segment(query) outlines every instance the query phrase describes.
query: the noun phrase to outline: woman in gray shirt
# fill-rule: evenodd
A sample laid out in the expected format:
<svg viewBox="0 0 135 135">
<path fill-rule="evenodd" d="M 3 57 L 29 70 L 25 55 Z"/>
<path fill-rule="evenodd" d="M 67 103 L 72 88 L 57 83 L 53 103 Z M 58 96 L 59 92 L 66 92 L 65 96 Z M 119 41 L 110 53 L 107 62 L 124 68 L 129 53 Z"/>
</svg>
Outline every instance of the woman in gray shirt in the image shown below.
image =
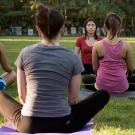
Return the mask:
<svg viewBox="0 0 135 135">
<path fill-rule="evenodd" d="M 17 131 L 22 132 L 30 133 L 47 132 L 72 132 L 80 130 L 96 113 L 102 109 L 109 99 L 109 94 L 105 91 L 100 91 L 82 101 L 77 103 L 80 87 L 81 75 L 80 75 L 84 68 L 77 55 L 73 52 L 60 46 L 59 43 L 59 36 L 62 32 L 64 28 L 64 19 L 62 15 L 56 10 L 51 8 L 46 7 L 43 5 L 39 5 L 35 18 L 36 18 L 36 26 L 38 33 L 42 38 L 41 42 L 37 44 L 31 45 L 24 48 L 19 55 L 16 61 L 17 71 L 17 82 L 20 104 L 2 92 L 0 94 L 0 112 L 9 120 L 13 123 Z M 5 106 L 8 106 L 8 108 L 1 108 Z"/>
</svg>

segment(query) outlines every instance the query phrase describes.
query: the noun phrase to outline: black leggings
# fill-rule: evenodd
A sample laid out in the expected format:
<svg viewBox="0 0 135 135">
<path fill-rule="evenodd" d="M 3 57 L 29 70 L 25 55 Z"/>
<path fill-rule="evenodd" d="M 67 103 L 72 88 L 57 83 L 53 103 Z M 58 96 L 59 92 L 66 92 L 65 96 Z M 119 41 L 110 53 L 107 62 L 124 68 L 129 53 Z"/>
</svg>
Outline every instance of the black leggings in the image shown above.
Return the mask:
<svg viewBox="0 0 135 135">
<path fill-rule="evenodd" d="M 22 105 L 6 94 L 0 91 L 0 113 L 8 120 L 13 124 L 17 131 L 21 132 L 32 133 L 38 133 L 57 132 L 72 132 L 77 131 L 84 127 L 87 122 L 91 120 L 91 118 L 105 106 L 109 100 L 110 96 L 109 96 L 108 92 L 104 91 L 105 90 L 101 90 L 97 92 L 83 100 L 76 104 L 75 105 L 71 105 L 71 115 L 65 116 L 66 117 L 54 118 L 55 117 L 50 118 L 38 117 L 34 117 L 22 116 L 21 113 Z"/>
<path fill-rule="evenodd" d="M 93 70 L 92 64 L 83 64 L 84 68 L 84 71 L 80 74 L 84 75 L 93 74 L 94 73 Z"/>
</svg>

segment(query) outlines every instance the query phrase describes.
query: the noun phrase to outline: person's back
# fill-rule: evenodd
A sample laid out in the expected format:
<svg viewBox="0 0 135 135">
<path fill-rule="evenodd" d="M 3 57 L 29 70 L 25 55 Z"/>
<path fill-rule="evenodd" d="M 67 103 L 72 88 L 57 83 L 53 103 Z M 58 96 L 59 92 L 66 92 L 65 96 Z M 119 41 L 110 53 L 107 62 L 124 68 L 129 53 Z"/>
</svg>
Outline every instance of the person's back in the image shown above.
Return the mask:
<svg viewBox="0 0 135 135">
<path fill-rule="evenodd" d="M 102 89 L 107 89 L 111 92 L 122 92 L 128 89 L 128 83 L 126 73 L 126 62 L 124 58 L 123 59 L 122 49 L 123 51 L 124 42 L 122 41 L 121 40 L 114 44 L 112 44 L 106 41 L 106 39 L 103 39 L 101 45 L 103 46 L 104 54 L 103 58 L 99 58 L 99 67 L 97 71 L 96 84 Z"/>
<path fill-rule="evenodd" d="M 17 63 L 20 63 L 20 60 L 23 59 L 23 65 L 18 65 L 21 67 L 25 70 L 26 78 L 27 82 L 29 82 L 27 85 L 27 91 L 28 93 L 22 110 L 22 114 L 26 116 L 30 116 L 51 117 L 60 117 L 65 116 L 70 114 L 70 107 L 67 101 L 68 87 L 69 82 L 72 76 L 73 75 L 78 74 L 79 71 L 80 73 L 80 66 L 78 62 L 77 61 L 79 60 L 78 56 L 71 51 L 62 47 L 58 46 L 46 46 L 42 44 L 36 44 L 27 47 L 23 49 L 22 54 L 23 52 L 23 58 L 19 56 Z"/>
<path fill-rule="evenodd" d="M 92 60 L 93 68 L 97 75 L 95 85 L 96 89 L 105 89 L 110 92 L 115 92 L 119 93 L 124 91 L 128 89 L 128 85 L 127 76 L 129 76 L 132 74 L 133 70 L 132 60 L 131 55 L 131 48 L 130 44 L 118 38 L 118 34 L 120 30 L 121 26 L 121 22 L 122 24 L 120 17 L 114 13 L 111 13 L 106 16 L 106 18 L 104 24 L 106 28 L 107 32 L 107 37 L 104 39 L 96 43 L 95 44 L 93 48 L 92 55 Z"/>
</svg>

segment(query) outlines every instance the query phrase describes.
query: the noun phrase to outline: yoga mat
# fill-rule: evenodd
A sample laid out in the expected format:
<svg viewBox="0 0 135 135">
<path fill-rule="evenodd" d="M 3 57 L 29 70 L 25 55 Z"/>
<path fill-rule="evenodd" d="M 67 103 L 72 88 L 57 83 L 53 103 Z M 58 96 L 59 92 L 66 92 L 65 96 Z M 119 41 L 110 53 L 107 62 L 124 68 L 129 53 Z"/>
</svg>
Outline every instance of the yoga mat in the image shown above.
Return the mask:
<svg viewBox="0 0 135 135">
<path fill-rule="evenodd" d="M 93 124 L 94 123 L 91 122 L 87 123 L 85 127 L 81 130 L 77 132 L 69 133 L 36 133 L 33 135 L 92 135 L 92 130 Z M 22 133 L 18 132 L 12 127 L 11 123 L 7 123 L 1 127 L 0 128 L 0 135 L 32 135 L 34 134 Z"/>
<path fill-rule="evenodd" d="M 135 90 L 133 91 L 126 91 L 122 93 L 110 93 L 111 98 L 135 98 Z M 84 99 L 90 95 L 93 95 L 91 94 L 95 93 L 95 91 L 83 88 L 82 88 L 80 92 L 79 99 L 79 100 L 83 100 Z"/>
</svg>

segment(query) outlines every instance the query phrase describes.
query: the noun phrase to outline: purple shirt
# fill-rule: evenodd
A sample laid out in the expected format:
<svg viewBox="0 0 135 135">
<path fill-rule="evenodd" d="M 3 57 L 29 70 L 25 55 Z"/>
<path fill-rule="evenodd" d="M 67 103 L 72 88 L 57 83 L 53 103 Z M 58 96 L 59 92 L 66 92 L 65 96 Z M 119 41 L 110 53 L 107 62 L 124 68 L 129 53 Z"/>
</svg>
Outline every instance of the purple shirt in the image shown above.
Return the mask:
<svg viewBox="0 0 135 135">
<path fill-rule="evenodd" d="M 107 40 L 104 39 L 101 41 L 103 46 L 104 52 L 104 57 L 101 59 L 99 59 L 99 67 L 97 72 L 96 85 L 97 85 L 99 89 L 107 90 L 109 92 L 115 92 L 119 93 L 124 91 L 128 89 L 128 83 L 126 73 L 126 63 L 124 59 L 122 57 L 122 51 L 123 45 L 124 45 L 122 41 L 120 41 L 115 44 L 111 44 L 105 41 Z"/>
</svg>

